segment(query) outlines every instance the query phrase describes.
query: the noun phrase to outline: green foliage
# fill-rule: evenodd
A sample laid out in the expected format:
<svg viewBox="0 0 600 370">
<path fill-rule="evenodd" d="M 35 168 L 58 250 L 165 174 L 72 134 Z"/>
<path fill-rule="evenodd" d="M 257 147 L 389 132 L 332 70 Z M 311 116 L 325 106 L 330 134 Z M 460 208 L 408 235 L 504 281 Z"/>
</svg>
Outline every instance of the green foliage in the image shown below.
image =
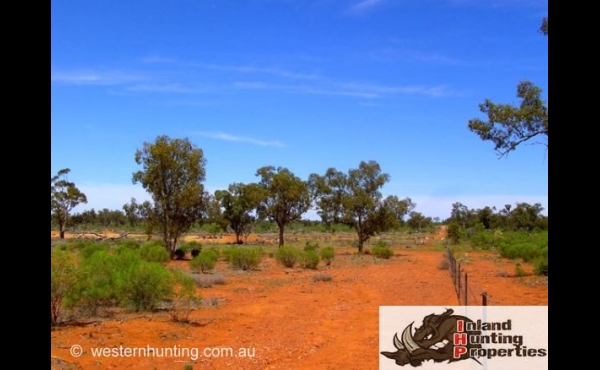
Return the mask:
<svg viewBox="0 0 600 370">
<path fill-rule="evenodd" d="M 91 314 L 96 314 L 98 308 L 117 305 L 120 299 L 119 295 L 120 271 L 127 268 L 135 260 L 140 259 L 137 251 L 122 248 L 118 250 L 118 254 L 114 255 L 105 250 L 98 251 L 83 260 L 80 266 L 80 278 L 77 284 L 77 294 L 80 305 Z"/>
<path fill-rule="evenodd" d="M 327 266 L 331 265 L 331 264 L 335 257 L 335 252 L 333 247 L 325 247 L 321 249 L 320 254 L 321 259 L 325 262 Z"/>
<path fill-rule="evenodd" d="M 487 99 L 479 105 L 480 111 L 487 115 L 487 122 L 477 118 L 470 120 L 468 126 L 470 131 L 475 132 L 483 141 L 490 141 L 495 145 L 494 149 L 500 157 L 506 156 L 524 142 L 531 142 L 534 138 L 548 149 L 548 109 L 545 103 L 541 98 L 541 89 L 528 81 L 521 81 L 517 88 L 517 96 L 522 100 L 519 107 L 507 104 L 496 104 Z"/>
<path fill-rule="evenodd" d="M 224 209 L 222 216 L 229 224 L 236 236 L 236 244 L 242 244 L 242 235 L 247 234 L 251 232 L 255 217 L 250 213 L 257 208 L 265 194 L 264 189 L 256 184 L 250 184 L 234 183 L 229 185 L 228 190 L 219 190 L 215 192 L 215 197 L 221 204 Z"/>
<path fill-rule="evenodd" d="M 527 272 L 523 269 L 520 263 L 516 263 L 515 266 L 515 273 L 517 277 L 522 277 L 527 276 Z"/>
<path fill-rule="evenodd" d="M 529 81 L 521 81 L 517 87 L 517 96 L 522 100 L 518 107 L 507 104 L 496 104 L 487 99 L 479 105 L 480 111 L 487 115 L 487 121 L 479 119 L 473 119 L 469 121 L 468 128 L 479 136 L 483 141 L 490 141 L 495 145 L 494 149 L 500 157 L 506 156 L 524 143 L 542 144 L 548 150 L 548 108 L 546 104 L 541 98 L 541 89 Z M 544 17 L 539 30 L 544 36 L 548 36 L 548 17 Z"/>
<path fill-rule="evenodd" d="M 300 258 L 300 250 L 294 247 L 288 246 L 284 246 L 279 248 L 275 254 L 275 259 L 284 266 L 290 268 L 294 267 Z"/>
<path fill-rule="evenodd" d="M 227 260 L 232 268 L 237 269 L 247 270 L 252 269 L 256 269 L 262 260 L 264 253 L 264 251 L 260 248 L 231 247 L 233 248 L 228 249 L 226 254 Z"/>
<path fill-rule="evenodd" d="M 381 172 L 379 164 L 374 161 L 366 162 L 362 161 L 357 169 L 352 169 L 345 174 L 333 168 L 328 169 L 325 175 L 311 174 L 309 178 L 310 192 L 315 199 L 319 210 L 318 212 L 324 223 L 329 224 L 339 222 L 349 225 L 358 233 L 358 252 L 362 252 L 364 242 L 377 233 L 391 229 L 398 226 L 397 213 L 399 207 L 391 207 L 392 203 L 397 204 L 390 199 L 386 203 L 382 198 L 380 188 L 389 181 L 389 175 Z"/>
<path fill-rule="evenodd" d="M 189 314 L 194 306 L 200 301 L 200 297 L 196 293 L 196 283 L 194 278 L 179 270 L 173 270 L 172 273 L 176 286 L 171 303 L 169 313 L 173 321 L 180 322 L 189 322 Z"/>
<path fill-rule="evenodd" d="M 503 257 L 511 259 L 517 259 L 519 258 L 526 262 L 531 262 L 539 256 L 548 256 L 548 231 L 542 231 L 531 233 L 515 232 L 504 232 L 497 240 L 499 253 Z"/>
<path fill-rule="evenodd" d="M 537 275 L 547 275 L 548 273 L 548 259 L 547 252 L 545 256 L 539 256 L 533 261 L 534 267 L 534 273 Z"/>
<path fill-rule="evenodd" d="M 459 244 L 465 237 L 465 231 L 461 226 L 457 220 L 453 220 L 448 224 L 447 229 L 447 237 L 455 244 Z"/>
<path fill-rule="evenodd" d="M 320 247 L 319 243 L 316 241 L 308 241 L 305 243 L 304 250 L 305 251 L 318 251 Z"/>
<path fill-rule="evenodd" d="M 83 260 L 89 259 L 91 256 L 97 252 L 102 251 L 107 251 L 111 248 L 108 244 L 101 242 L 91 242 L 86 244 L 80 252 L 80 255 Z"/>
<path fill-rule="evenodd" d="M 215 250 L 211 249 L 206 249 L 201 251 L 199 255 L 193 258 L 190 262 L 190 267 L 192 271 L 197 273 L 201 272 L 203 273 L 212 270 L 215 266 L 218 259 L 218 254 Z"/>
<path fill-rule="evenodd" d="M 261 179 L 257 187 L 253 187 L 253 193 L 255 193 L 258 200 L 258 205 L 256 209 L 259 218 L 264 219 L 266 218 L 276 223 L 279 229 L 279 247 L 284 246 L 284 229 L 287 224 L 300 219 L 302 215 L 308 211 L 311 201 L 307 182 L 303 181 L 286 168 L 269 166 L 265 166 L 258 169 L 256 173 Z"/>
<path fill-rule="evenodd" d="M 119 243 L 119 244 L 118 248 L 137 249 L 141 247 L 141 245 L 140 241 L 133 239 L 128 239 Z M 164 249 L 164 245 L 162 248 Z"/>
<path fill-rule="evenodd" d="M 387 245 L 383 240 L 379 240 L 371 249 L 371 253 L 376 257 L 382 259 L 389 259 L 392 255 L 393 257 L 393 252 Z"/>
<path fill-rule="evenodd" d="M 308 250 L 302 252 L 301 255 L 302 264 L 303 268 L 312 269 L 317 269 L 320 259 L 319 255 L 316 250 Z"/>
<path fill-rule="evenodd" d="M 173 256 L 179 237 L 188 230 L 202 216 L 204 187 L 202 183 L 205 179 L 205 169 L 206 161 L 202 149 L 196 147 L 187 139 L 172 139 L 165 135 L 157 137 L 154 143 L 145 142 L 142 149 L 135 152 L 135 160 L 138 165 L 142 165 L 143 169 L 133 174 L 133 183 L 139 183 L 153 196 L 154 206 L 148 210 L 149 221 L 159 229 L 165 242 L 167 249 Z"/>
<path fill-rule="evenodd" d="M 150 311 L 161 301 L 172 296 L 173 292 L 174 280 L 172 275 L 165 267 L 158 263 L 139 259 L 132 264 L 125 270 L 120 273 L 121 277 L 120 281 L 119 292 L 123 303 L 136 311 Z"/>
<path fill-rule="evenodd" d="M 76 206 L 82 203 L 87 203 L 87 196 L 79 190 L 73 182 L 68 181 L 69 168 L 63 168 L 55 176 L 51 177 L 51 217 L 58 223 L 59 229 L 60 239 L 64 239 L 65 228 L 68 222 L 70 213 Z"/>
<path fill-rule="evenodd" d="M 78 279 L 77 272 L 77 267 L 74 258 L 70 252 L 62 250 L 54 249 L 51 253 L 51 326 L 57 325 L 60 322 L 63 309 L 73 294 Z"/>
<path fill-rule="evenodd" d="M 170 255 L 168 251 L 163 246 L 156 244 L 144 244 L 139 250 L 141 258 L 147 261 L 152 262 L 165 263 L 170 260 Z"/>
</svg>

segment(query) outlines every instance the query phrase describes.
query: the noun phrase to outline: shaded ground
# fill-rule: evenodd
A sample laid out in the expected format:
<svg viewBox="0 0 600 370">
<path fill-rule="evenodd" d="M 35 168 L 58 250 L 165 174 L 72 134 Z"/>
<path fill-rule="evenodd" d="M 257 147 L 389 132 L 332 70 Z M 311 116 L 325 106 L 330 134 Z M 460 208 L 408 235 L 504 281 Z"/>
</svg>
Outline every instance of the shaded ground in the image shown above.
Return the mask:
<svg viewBox="0 0 600 370">
<path fill-rule="evenodd" d="M 372 369 L 378 367 L 378 311 L 380 305 L 458 305 L 457 296 L 448 270 L 438 268 L 444 253 L 428 244 L 438 235 L 415 240 L 412 246 L 392 245 L 395 254 L 390 260 L 381 260 L 369 255 L 357 256 L 352 248 L 336 248 L 336 257 L 331 267 L 320 265 L 318 271 L 283 268 L 271 258 L 265 258 L 258 271 L 235 271 L 220 261 L 215 270 L 226 277 L 226 284 L 197 289 L 203 298 L 213 304 L 191 311 L 189 324 L 174 323 L 167 312 L 133 314 L 115 311 L 112 317 L 93 319 L 88 325 L 59 327 L 51 332 L 53 368 L 110 369 L 184 369 L 187 362 L 195 369 Z M 485 288 L 490 297 L 490 305 L 548 305 L 547 277 L 514 278 L 514 262 L 506 261 L 488 253 L 471 253 L 459 256 L 473 281 Z M 236 354 L 240 348 L 255 350 L 254 357 L 191 358 L 193 354 L 180 357 L 137 356 L 125 357 L 93 357 L 91 348 L 119 348 L 119 346 L 149 348 L 199 348 L 201 353 L 204 348 L 232 348 Z M 313 282 L 313 275 L 327 273 L 332 277 L 332 282 Z M 85 352 L 77 359 L 68 350 L 75 344 L 80 345 Z M 171 261 L 172 265 L 187 269 L 189 261 Z M 532 267 L 522 263 L 523 268 L 530 271 Z"/>
</svg>

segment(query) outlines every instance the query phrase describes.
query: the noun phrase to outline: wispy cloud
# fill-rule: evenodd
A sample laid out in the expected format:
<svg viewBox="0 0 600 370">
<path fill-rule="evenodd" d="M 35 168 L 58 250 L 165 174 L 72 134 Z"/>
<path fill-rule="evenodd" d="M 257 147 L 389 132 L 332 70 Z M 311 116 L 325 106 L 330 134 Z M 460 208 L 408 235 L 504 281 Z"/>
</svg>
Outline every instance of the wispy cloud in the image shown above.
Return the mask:
<svg viewBox="0 0 600 370">
<path fill-rule="evenodd" d="M 248 143 L 256 145 L 263 146 L 284 147 L 285 145 L 278 141 L 266 141 L 253 138 L 249 137 L 239 136 L 226 133 L 218 132 L 195 132 L 194 134 L 201 136 L 219 140 L 234 142 Z"/>
<path fill-rule="evenodd" d="M 346 96 L 370 99 L 374 99 L 392 95 L 420 95 L 434 97 L 454 96 L 458 93 L 443 85 L 435 85 L 431 86 L 421 85 L 391 86 L 350 82 L 323 81 L 319 84 L 307 85 L 282 85 L 256 81 L 251 82 L 235 82 L 232 87 L 242 89 L 269 90 L 277 90 L 294 92 L 308 94 L 327 95 Z"/>
<path fill-rule="evenodd" d="M 355 3 L 346 9 L 346 14 L 351 15 L 359 15 L 365 12 L 370 10 L 375 7 L 379 6 L 388 1 L 386 0 L 362 0 Z"/>
<path fill-rule="evenodd" d="M 466 6 L 490 6 L 500 8 L 517 7 L 521 8 L 526 7 L 547 7 L 548 1 L 546 0 L 442 0 L 442 1 L 457 5 Z"/>
<path fill-rule="evenodd" d="M 461 66 L 466 66 L 469 64 L 463 60 L 440 53 L 408 49 L 385 49 L 376 51 L 369 54 L 375 60 L 394 61 L 400 60 L 400 61 L 424 63 L 438 65 Z"/>
<path fill-rule="evenodd" d="M 145 77 L 141 75 L 133 73 L 128 73 L 120 71 L 105 71 L 83 70 L 76 71 L 51 71 L 51 82 L 61 84 L 84 85 L 120 85 L 140 81 L 145 79 Z"/>
<path fill-rule="evenodd" d="M 168 64 L 180 67 L 184 67 L 202 69 L 249 74 L 265 74 L 272 75 L 284 78 L 295 79 L 304 79 L 309 80 L 318 78 L 318 75 L 314 73 L 301 73 L 284 69 L 271 67 L 258 67 L 250 65 L 231 65 L 221 64 L 199 63 L 186 61 L 182 61 L 172 58 L 152 56 L 143 58 L 140 60 L 145 63 L 156 64 Z"/>
</svg>

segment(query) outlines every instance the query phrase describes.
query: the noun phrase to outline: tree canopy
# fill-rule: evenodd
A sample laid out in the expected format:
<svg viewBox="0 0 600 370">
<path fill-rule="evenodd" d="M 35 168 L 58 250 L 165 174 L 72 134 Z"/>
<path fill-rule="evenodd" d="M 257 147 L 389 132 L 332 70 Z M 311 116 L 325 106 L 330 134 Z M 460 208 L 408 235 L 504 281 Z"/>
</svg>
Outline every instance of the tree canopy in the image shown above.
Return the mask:
<svg viewBox="0 0 600 370">
<path fill-rule="evenodd" d="M 151 195 L 154 203 L 149 215 L 149 221 L 160 229 L 167 248 L 173 259 L 178 239 L 185 232 L 202 216 L 203 208 L 203 198 L 206 160 L 203 153 L 202 149 L 195 147 L 187 138 L 181 139 L 172 139 L 165 135 L 157 137 L 154 143 L 145 142 L 142 149 L 136 151 L 135 160 L 143 169 L 133 174 L 133 183 L 140 183 Z"/>
<path fill-rule="evenodd" d="M 548 108 L 545 102 L 541 97 L 541 89 L 530 81 L 524 80 L 517 85 L 517 97 L 522 101 L 518 106 L 507 104 L 497 104 L 488 99 L 479 105 L 479 110 L 487 116 L 487 121 L 477 118 L 469 120 L 468 125 L 469 130 L 475 133 L 483 140 L 493 142 L 495 150 L 500 157 L 506 156 L 524 143 L 542 144 L 548 150 Z M 548 36 L 548 20 L 546 16 L 541 23 L 540 30 L 544 35 Z"/>
<path fill-rule="evenodd" d="M 256 218 L 251 213 L 260 205 L 261 197 L 263 193 L 257 184 L 250 184 L 234 183 L 228 186 L 228 190 L 216 190 L 215 197 L 220 203 L 223 208 L 223 218 L 227 220 L 235 234 L 237 244 L 242 244 L 241 236 L 251 232 L 251 228 Z"/>
<path fill-rule="evenodd" d="M 362 254 L 364 242 L 377 233 L 391 228 L 398 222 L 395 212 L 405 213 L 403 207 L 410 207 L 408 200 L 403 204 L 396 198 L 386 198 L 387 202 L 383 201 L 380 190 L 389 180 L 389 175 L 381 172 L 380 165 L 374 161 L 366 162 L 362 161 L 357 169 L 351 169 L 345 174 L 333 168 L 328 169 L 325 175 L 311 174 L 309 182 L 318 209 L 318 213 L 325 222 L 340 222 L 350 226 L 356 230 L 358 237 L 358 251 Z M 386 208 L 386 204 L 391 206 Z"/>
<path fill-rule="evenodd" d="M 82 203 L 87 203 L 87 196 L 77 188 L 73 182 L 68 181 L 69 168 L 65 168 L 58 171 L 57 175 L 51 177 L 51 213 L 59 225 L 59 231 L 60 239 L 64 239 L 65 228 L 69 219 L 69 215 L 73 208 Z"/>
<path fill-rule="evenodd" d="M 284 229 L 286 224 L 300 219 L 302 215 L 308 211 L 311 202 L 307 183 L 296 176 L 292 172 L 286 168 L 270 166 L 265 166 L 258 169 L 256 173 L 261 179 L 258 185 L 260 186 L 261 192 L 260 200 L 257 208 L 257 212 L 260 218 L 267 218 L 272 221 L 275 221 L 279 229 L 279 246 L 284 246 Z"/>
</svg>

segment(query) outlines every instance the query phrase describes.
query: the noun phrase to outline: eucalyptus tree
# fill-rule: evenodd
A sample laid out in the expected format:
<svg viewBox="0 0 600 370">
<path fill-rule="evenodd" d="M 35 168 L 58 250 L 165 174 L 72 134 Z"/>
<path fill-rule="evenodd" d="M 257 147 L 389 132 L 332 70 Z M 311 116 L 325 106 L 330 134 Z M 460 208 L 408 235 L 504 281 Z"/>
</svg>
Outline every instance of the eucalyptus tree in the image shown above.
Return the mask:
<svg viewBox="0 0 600 370">
<path fill-rule="evenodd" d="M 87 203 L 87 198 L 85 194 L 78 189 L 74 183 L 68 180 L 69 168 L 65 168 L 58 171 L 57 175 L 51 177 L 51 214 L 56 221 L 59 227 L 59 233 L 60 239 L 64 239 L 65 228 L 69 220 L 70 212 L 78 205 L 82 203 Z"/>
<path fill-rule="evenodd" d="M 265 166 L 258 169 L 255 175 L 261 178 L 257 189 L 260 200 L 257 207 L 257 213 L 260 218 L 265 218 L 275 222 L 279 229 L 279 247 L 284 246 L 284 232 L 285 226 L 289 223 L 300 219 L 302 215 L 308 211 L 311 203 L 308 182 L 302 180 L 286 168 L 270 166 Z"/>
<path fill-rule="evenodd" d="M 174 259 L 178 239 L 202 216 L 206 160 L 202 149 L 195 146 L 186 138 L 178 138 L 172 139 L 165 135 L 157 137 L 153 143 L 145 142 L 142 148 L 136 151 L 135 160 L 143 169 L 133 173 L 133 183 L 140 183 L 152 197 L 153 205 L 148 211 L 149 221 L 160 230 L 167 249 Z"/>
<path fill-rule="evenodd" d="M 243 244 L 242 236 L 250 233 L 256 218 L 253 213 L 258 207 L 261 201 L 261 197 L 264 193 L 262 188 L 257 184 L 250 184 L 234 183 L 229 185 L 228 190 L 216 190 L 215 197 L 223 208 L 222 216 L 229 224 L 236 236 L 236 244 Z"/>
</svg>

